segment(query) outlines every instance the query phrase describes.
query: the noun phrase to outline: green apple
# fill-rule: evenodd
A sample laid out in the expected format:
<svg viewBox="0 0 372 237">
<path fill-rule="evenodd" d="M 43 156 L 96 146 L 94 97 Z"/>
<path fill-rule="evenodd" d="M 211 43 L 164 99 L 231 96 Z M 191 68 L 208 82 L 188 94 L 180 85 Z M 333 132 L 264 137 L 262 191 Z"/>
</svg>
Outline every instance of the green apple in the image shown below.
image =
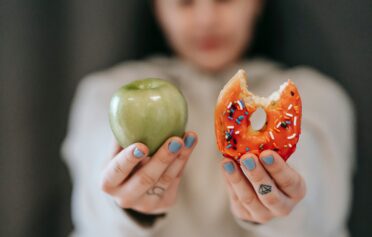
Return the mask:
<svg viewBox="0 0 372 237">
<path fill-rule="evenodd" d="M 133 143 L 140 142 L 148 146 L 150 156 L 155 153 L 158 148 L 171 136 L 178 136 L 182 137 L 185 131 L 187 120 L 188 112 L 186 100 L 179 89 L 174 85 L 168 81 L 156 78 L 147 78 L 142 80 L 137 80 L 123 86 L 117 91 L 113 95 L 110 102 L 109 119 L 111 128 L 118 143 L 124 148 Z"/>
</svg>

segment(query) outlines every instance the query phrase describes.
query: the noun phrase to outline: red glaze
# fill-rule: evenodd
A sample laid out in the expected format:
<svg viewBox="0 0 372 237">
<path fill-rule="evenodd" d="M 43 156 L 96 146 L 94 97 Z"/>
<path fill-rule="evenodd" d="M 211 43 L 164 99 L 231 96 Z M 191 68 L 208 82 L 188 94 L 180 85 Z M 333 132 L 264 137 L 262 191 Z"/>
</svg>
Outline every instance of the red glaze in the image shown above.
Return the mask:
<svg viewBox="0 0 372 237">
<path fill-rule="evenodd" d="M 295 150 L 301 131 L 302 105 L 299 93 L 294 83 L 288 79 L 288 84 L 280 94 L 279 99 L 270 103 L 264 107 L 256 104 L 252 98 L 253 94 L 247 90 L 247 74 L 242 70 L 240 70 L 225 86 L 220 93 L 215 110 L 215 134 L 217 142 L 217 147 L 224 156 L 238 161 L 242 155 L 248 151 L 258 156 L 263 150 L 270 149 L 276 151 L 286 161 Z M 250 126 L 250 117 L 258 107 L 262 107 L 266 113 L 266 123 L 263 128 L 257 131 Z M 239 120 L 239 125 L 236 119 L 240 116 L 244 116 L 243 120 Z M 228 127 L 228 126 L 235 126 L 232 133 Z M 231 101 L 231 106 L 228 110 L 228 106 Z M 233 113 L 230 108 L 234 109 Z M 238 134 L 234 133 L 239 130 Z M 241 101 L 240 105 L 237 101 Z M 249 150 L 245 150 L 248 146 Z M 243 104 L 243 107 L 239 106 Z"/>
</svg>

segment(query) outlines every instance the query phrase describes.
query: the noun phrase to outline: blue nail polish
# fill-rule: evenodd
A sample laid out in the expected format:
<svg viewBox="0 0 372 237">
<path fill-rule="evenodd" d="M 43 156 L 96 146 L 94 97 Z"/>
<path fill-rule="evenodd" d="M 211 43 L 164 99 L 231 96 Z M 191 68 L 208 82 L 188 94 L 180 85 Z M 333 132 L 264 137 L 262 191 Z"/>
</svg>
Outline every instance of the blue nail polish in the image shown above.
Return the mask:
<svg viewBox="0 0 372 237">
<path fill-rule="evenodd" d="M 143 152 L 136 147 L 135 148 L 133 152 L 133 153 L 136 158 L 140 158 L 145 154 Z"/>
<path fill-rule="evenodd" d="M 254 159 L 255 158 L 247 158 L 242 161 L 245 167 L 249 170 L 253 170 L 256 166 Z"/>
<path fill-rule="evenodd" d="M 223 165 L 225 170 L 226 171 L 230 174 L 234 172 L 235 168 L 233 164 L 231 163 L 233 162 L 227 162 Z"/>
<path fill-rule="evenodd" d="M 195 137 L 190 135 L 191 136 L 186 136 L 186 139 L 185 137 L 184 142 L 187 148 L 190 148 L 193 144 L 195 140 Z"/>
<path fill-rule="evenodd" d="M 170 152 L 174 153 L 178 152 L 181 147 L 181 144 L 179 142 L 175 141 L 171 141 L 169 144 L 168 148 Z"/>
<path fill-rule="evenodd" d="M 274 158 L 271 154 L 270 156 L 264 157 L 261 159 L 263 160 L 265 164 L 270 165 L 274 162 Z"/>
</svg>

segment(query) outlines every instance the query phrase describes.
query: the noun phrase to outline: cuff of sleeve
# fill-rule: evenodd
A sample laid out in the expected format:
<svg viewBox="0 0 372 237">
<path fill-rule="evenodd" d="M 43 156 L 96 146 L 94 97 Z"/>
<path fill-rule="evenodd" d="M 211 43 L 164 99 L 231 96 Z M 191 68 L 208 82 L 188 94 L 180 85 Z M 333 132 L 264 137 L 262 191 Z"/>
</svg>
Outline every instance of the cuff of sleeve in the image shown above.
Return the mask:
<svg viewBox="0 0 372 237">
<path fill-rule="evenodd" d="M 247 221 L 239 218 L 235 216 L 234 217 L 235 221 L 239 224 L 238 225 L 245 229 L 245 230 L 252 231 L 257 228 L 262 226 L 262 224 L 250 221 Z"/>
<path fill-rule="evenodd" d="M 152 215 L 148 215 L 141 213 L 135 211 L 131 209 L 124 209 L 117 205 L 116 203 L 110 196 L 106 195 L 107 200 L 109 203 L 118 221 L 124 224 L 126 228 L 132 230 L 130 231 L 139 236 L 151 236 L 165 225 L 168 219 L 166 214 Z M 143 217 L 145 219 L 140 219 Z"/>
<path fill-rule="evenodd" d="M 145 228 L 149 228 L 155 225 L 153 224 L 160 218 L 164 218 L 166 215 L 166 213 L 156 214 L 148 214 L 140 212 L 130 208 L 122 208 L 123 211 L 127 213 L 130 217 L 140 225 Z"/>
</svg>

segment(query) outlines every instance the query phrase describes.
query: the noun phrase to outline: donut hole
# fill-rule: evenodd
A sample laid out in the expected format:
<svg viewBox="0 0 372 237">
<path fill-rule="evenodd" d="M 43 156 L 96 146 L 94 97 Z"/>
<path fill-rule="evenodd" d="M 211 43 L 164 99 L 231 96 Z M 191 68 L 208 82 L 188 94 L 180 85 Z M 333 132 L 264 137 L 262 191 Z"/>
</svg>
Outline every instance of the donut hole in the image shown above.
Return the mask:
<svg viewBox="0 0 372 237">
<path fill-rule="evenodd" d="M 251 126 L 252 129 L 256 131 L 258 131 L 264 128 L 265 125 L 267 120 L 267 115 L 265 111 L 262 107 L 259 107 L 253 112 L 250 118 Z"/>
</svg>

